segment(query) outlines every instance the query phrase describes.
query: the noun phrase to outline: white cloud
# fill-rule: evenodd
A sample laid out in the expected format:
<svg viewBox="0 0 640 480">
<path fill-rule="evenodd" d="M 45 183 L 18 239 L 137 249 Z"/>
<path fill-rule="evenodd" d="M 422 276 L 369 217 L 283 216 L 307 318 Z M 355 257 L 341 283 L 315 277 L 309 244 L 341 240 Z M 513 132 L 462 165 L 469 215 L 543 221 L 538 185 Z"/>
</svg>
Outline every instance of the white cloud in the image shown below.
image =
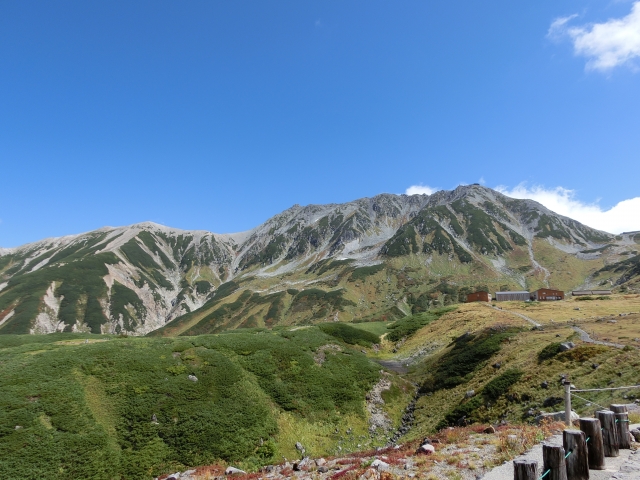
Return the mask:
<svg viewBox="0 0 640 480">
<path fill-rule="evenodd" d="M 593 228 L 617 234 L 627 231 L 640 231 L 640 197 L 623 200 L 608 210 L 604 210 L 597 204 L 586 204 L 575 198 L 575 191 L 561 187 L 549 188 L 538 186 L 528 187 L 523 183 L 512 189 L 502 186 L 496 187 L 497 190 L 506 195 L 514 198 L 535 200 L 556 213 L 569 217 Z"/>
<path fill-rule="evenodd" d="M 568 27 L 568 22 L 577 15 L 559 18 L 552 22 L 548 32 L 548 37 L 557 39 L 567 36 L 571 39 L 576 55 L 587 57 L 587 69 L 606 71 L 620 65 L 628 64 L 633 66 L 632 61 L 640 56 L 640 1 L 635 1 L 629 14 L 622 18 L 609 20 L 603 23 L 595 23 L 572 27 Z"/>
<path fill-rule="evenodd" d="M 414 195 L 423 194 L 430 195 L 438 191 L 438 189 L 434 188 L 424 185 L 412 185 L 406 189 L 405 194 L 408 195 Z"/>
</svg>

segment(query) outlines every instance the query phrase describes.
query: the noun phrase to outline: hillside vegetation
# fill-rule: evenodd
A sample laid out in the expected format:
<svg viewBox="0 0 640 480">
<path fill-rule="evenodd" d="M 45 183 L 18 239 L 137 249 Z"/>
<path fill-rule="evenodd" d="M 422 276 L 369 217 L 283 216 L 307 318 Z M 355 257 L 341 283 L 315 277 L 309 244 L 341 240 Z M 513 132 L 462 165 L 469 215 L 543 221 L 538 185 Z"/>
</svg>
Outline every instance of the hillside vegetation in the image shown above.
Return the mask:
<svg viewBox="0 0 640 480">
<path fill-rule="evenodd" d="M 249 468 L 296 455 L 294 443 L 301 440 L 310 453 L 321 455 L 333 452 L 340 442 L 346 448 L 354 448 L 360 437 L 344 441 L 345 424 L 372 445 L 385 440 L 369 436 L 364 396 L 379 379 L 379 367 L 340 339 L 355 343 L 377 341 L 377 336 L 360 330 L 323 333 L 318 327 L 297 330 L 263 331 L 175 338 L 124 338 L 70 334 L 54 334 L 46 336 L 1 336 L 0 341 L 2 372 L 0 379 L 0 474 L 5 478 L 151 478 L 161 473 L 219 461 L 239 462 Z"/>
</svg>

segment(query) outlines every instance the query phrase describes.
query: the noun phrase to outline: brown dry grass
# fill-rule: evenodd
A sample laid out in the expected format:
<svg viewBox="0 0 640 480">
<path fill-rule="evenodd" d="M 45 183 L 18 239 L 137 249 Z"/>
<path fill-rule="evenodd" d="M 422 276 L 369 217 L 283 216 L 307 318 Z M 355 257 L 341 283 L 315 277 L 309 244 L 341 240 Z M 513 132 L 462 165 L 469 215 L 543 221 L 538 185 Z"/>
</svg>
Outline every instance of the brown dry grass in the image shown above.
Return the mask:
<svg viewBox="0 0 640 480">
<path fill-rule="evenodd" d="M 527 316 L 544 325 L 555 323 L 577 322 L 594 320 L 604 317 L 617 316 L 621 313 L 640 312 L 640 295 L 618 295 L 610 295 L 608 300 L 595 300 L 581 301 L 574 298 L 570 298 L 563 301 L 535 302 L 500 302 L 495 304 L 506 310 L 522 314 Z"/>
</svg>

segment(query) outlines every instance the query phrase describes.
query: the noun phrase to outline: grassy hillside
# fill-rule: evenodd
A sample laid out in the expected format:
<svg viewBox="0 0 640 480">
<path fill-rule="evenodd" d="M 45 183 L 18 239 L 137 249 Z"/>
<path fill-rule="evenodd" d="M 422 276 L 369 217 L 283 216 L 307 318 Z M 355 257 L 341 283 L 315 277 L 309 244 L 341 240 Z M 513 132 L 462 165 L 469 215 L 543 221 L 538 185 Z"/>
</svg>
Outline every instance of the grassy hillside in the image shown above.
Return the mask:
<svg viewBox="0 0 640 480">
<path fill-rule="evenodd" d="M 323 455 L 336 452 L 337 444 L 350 451 L 360 443 L 373 446 L 383 442 L 383 435 L 369 436 L 364 396 L 380 378 L 379 366 L 367 359 L 359 349 L 341 341 L 367 344 L 378 339 L 373 333 L 355 329 L 325 333 L 315 327 L 292 330 L 260 331 L 173 338 L 125 338 L 90 335 L 58 334 L 43 336 L 0 336 L 1 371 L 0 382 L 0 474 L 5 478 L 146 478 L 191 466 L 223 461 L 238 462 L 248 467 L 296 456 L 295 441 L 302 441 L 310 454 Z M 385 406 L 397 421 L 411 394 L 404 382 L 394 378 L 393 391 L 404 389 Z M 345 435 L 346 426 L 352 427 L 351 435 Z"/>
<path fill-rule="evenodd" d="M 600 388 L 610 386 L 636 385 L 640 362 L 640 297 L 633 295 L 619 295 L 607 300 L 531 303 L 505 302 L 500 304 L 505 310 L 497 311 L 481 304 L 465 304 L 422 327 L 404 342 L 383 342 L 380 357 L 399 359 L 410 366 L 407 377 L 421 386 L 421 394 L 415 412 L 416 422 L 406 439 L 416 439 L 444 426 L 480 422 L 497 422 L 503 419 L 515 423 L 532 421 L 539 413 L 563 410 L 563 388 L 559 380 L 561 374 L 566 374 L 578 388 Z M 580 394 L 588 400 L 574 399 L 574 408 L 578 413 L 592 414 L 595 404 L 628 403 L 640 396 L 640 389 L 635 390 Z M 628 345 L 624 349 L 584 343 L 572 325 L 580 327 L 598 339 Z M 510 311 L 519 311 L 543 323 L 543 330 L 537 329 Z M 562 353 L 555 347 L 565 341 L 574 341 L 576 348 Z"/>
</svg>

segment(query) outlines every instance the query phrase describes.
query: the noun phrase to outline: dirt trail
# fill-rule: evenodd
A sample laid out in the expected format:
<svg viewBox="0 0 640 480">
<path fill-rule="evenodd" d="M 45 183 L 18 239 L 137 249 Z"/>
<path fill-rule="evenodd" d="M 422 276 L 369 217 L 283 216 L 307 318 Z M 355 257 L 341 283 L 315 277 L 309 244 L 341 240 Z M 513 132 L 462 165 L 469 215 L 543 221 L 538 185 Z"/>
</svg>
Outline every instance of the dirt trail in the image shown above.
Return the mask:
<svg viewBox="0 0 640 480">
<path fill-rule="evenodd" d="M 542 325 L 531 318 L 519 313 L 514 312 L 507 310 L 489 304 L 485 304 L 488 306 L 496 310 L 506 312 L 513 315 L 520 317 L 534 326 L 539 327 Z"/>
<path fill-rule="evenodd" d="M 592 339 L 588 333 L 577 326 L 572 327 L 580 336 L 580 338 L 583 342 L 619 348 L 624 348 L 624 345 L 610 342 L 599 341 Z"/>
</svg>

